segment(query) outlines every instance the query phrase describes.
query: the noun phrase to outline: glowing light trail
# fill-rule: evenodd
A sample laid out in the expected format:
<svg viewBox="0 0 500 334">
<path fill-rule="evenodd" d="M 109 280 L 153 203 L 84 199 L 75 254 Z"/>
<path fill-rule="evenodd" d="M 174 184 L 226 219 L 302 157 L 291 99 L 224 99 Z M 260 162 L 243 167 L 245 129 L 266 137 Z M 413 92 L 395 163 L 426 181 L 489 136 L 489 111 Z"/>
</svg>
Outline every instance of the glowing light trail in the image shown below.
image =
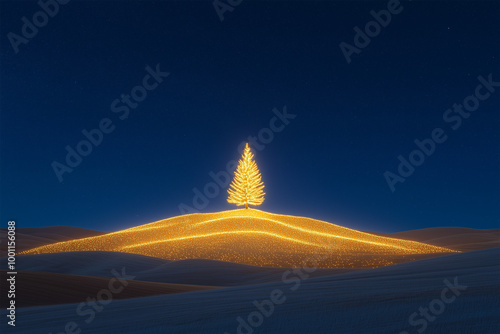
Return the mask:
<svg viewBox="0 0 500 334">
<path fill-rule="evenodd" d="M 259 220 L 271 221 L 278 224 L 285 226 L 289 228 L 301 231 L 307 233 L 319 235 L 332 238 L 336 238 L 350 240 L 358 242 L 376 245 L 389 247 L 393 247 L 399 249 L 412 249 L 407 247 L 378 242 L 376 242 L 365 240 L 336 235 L 333 235 L 329 233 L 315 231 L 302 228 L 278 221 L 273 219 L 267 218 L 263 218 L 248 216 L 241 216 L 241 218 L 249 218 Z M 209 220 L 202 222 L 194 224 L 195 226 L 223 220 L 228 218 L 217 218 L 215 219 Z M 392 238 L 387 238 L 390 239 Z"/>
<path fill-rule="evenodd" d="M 217 236 L 227 234 L 260 234 L 267 235 L 294 242 L 314 246 L 321 247 L 324 245 L 307 242 L 297 239 L 282 236 L 275 233 L 266 232 L 260 231 L 253 231 L 243 230 L 241 231 L 215 232 L 213 233 L 189 236 L 170 239 L 160 240 L 147 242 L 128 246 L 125 246 L 121 249 L 127 249 L 149 245 L 160 243 L 164 243 L 183 240 L 200 238 L 204 238 L 213 236 Z"/>
</svg>

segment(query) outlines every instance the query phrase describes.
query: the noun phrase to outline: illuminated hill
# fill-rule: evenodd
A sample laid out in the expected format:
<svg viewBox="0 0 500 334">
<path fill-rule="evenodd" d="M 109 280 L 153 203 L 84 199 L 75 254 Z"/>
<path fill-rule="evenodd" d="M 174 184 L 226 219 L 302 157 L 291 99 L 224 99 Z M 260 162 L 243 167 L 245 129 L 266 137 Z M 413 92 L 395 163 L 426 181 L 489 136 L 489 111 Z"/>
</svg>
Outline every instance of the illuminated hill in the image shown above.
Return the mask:
<svg viewBox="0 0 500 334">
<path fill-rule="evenodd" d="M 115 251 L 139 254 L 171 260 L 200 258 L 227 261 L 251 265 L 284 267 L 308 265 L 326 268 L 347 267 L 374 267 L 412 260 L 456 251 L 413 241 L 379 236 L 343 227 L 326 222 L 308 218 L 274 214 L 252 209 L 241 209 L 214 213 L 183 215 L 103 235 L 56 243 L 35 248 L 20 254 L 34 254 L 79 251 Z"/>
</svg>

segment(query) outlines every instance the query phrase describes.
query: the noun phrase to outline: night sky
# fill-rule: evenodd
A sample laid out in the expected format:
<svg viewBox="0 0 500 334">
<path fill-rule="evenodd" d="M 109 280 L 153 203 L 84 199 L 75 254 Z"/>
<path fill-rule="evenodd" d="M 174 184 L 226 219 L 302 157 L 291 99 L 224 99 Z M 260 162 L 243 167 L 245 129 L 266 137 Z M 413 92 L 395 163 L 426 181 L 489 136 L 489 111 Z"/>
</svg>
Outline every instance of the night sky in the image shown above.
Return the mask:
<svg viewBox="0 0 500 334">
<path fill-rule="evenodd" d="M 36 1 L 1 1 L 1 63 L 1 221 L 16 220 L 18 227 L 69 225 L 105 231 L 112 231 L 182 214 L 179 205 L 205 213 L 237 208 L 226 202 L 227 191 L 213 186 L 210 172 L 224 171 L 229 160 L 239 160 L 238 145 L 251 135 L 260 138 L 253 150 L 265 184 L 266 200 L 258 209 L 276 213 L 306 216 L 366 231 L 393 232 L 434 226 L 459 226 L 484 229 L 500 227 L 500 112 L 500 4 L 496 1 L 402 1 L 390 22 L 347 59 L 339 46 L 343 42 L 354 46 L 355 26 L 364 31 L 366 24 L 375 19 L 369 11 L 387 10 L 388 2 L 245 1 L 224 14 L 221 21 L 211 1 L 72 1 L 62 6 L 36 34 L 13 47 L 13 33 L 22 40 L 23 16 L 30 22 L 41 8 Z M 417 147 L 414 141 L 429 139 L 436 128 L 443 129 L 433 152 L 392 190 L 383 173 L 397 174 L 400 154 L 406 161 Z M 101 127 L 107 132 L 100 137 L 95 130 L 93 150 L 59 180 L 53 165 L 66 165 L 67 148 L 74 149 L 86 138 L 82 131 Z M 193 203 L 195 190 L 204 193 L 206 185 L 211 198 Z M 474 111 L 446 111 L 466 100 Z M 494 85 L 480 87 L 479 75 L 487 82 L 489 74 Z M 88 154 L 89 146 L 84 143 L 78 147 Z M 416 163 L 425 153 L 411 155 Z M 474 97 L 478 90 L 483 100 Z M 132 93 L 141 101 L 134 103 Z"/>
</svg>

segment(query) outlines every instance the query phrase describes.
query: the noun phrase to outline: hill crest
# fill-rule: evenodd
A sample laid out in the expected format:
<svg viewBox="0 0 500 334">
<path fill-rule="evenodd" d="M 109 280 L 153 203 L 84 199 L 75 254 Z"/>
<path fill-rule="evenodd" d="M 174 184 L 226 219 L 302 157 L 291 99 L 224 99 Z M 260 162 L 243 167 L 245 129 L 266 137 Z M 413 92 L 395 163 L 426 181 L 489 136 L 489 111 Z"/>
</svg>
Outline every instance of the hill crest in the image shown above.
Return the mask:
<svg viewBox="0 0 500 334">
<path fill-rule="evenodd" d="M 116 251 L 146 255 L 171 260 L 193 259 L 200 258 L 226 261 L 252 265 L 284 267 L 299 266 L 308 261 L 324 268 L 349 267 L 373 267 L 407 261 L 437 254 L 457 252 L 450 249 L 412 241 L 381 236 L 355 230 L 311 218 L 274 214 L 254 209 L 240 209 L 213 213 L 200 213 L 178 216 L 103 235 L 56 243 L 39 247 L 21 253 L 32 254 L 77 251 Z"/>
</svg>

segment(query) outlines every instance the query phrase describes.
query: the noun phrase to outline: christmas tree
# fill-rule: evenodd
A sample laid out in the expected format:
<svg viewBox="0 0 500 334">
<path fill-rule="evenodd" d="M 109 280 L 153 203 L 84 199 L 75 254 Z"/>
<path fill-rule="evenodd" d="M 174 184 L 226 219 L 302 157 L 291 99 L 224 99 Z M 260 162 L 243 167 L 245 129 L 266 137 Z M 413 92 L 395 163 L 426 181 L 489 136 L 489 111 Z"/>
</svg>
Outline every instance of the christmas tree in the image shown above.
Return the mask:
<svg viewBox="0 0 500 334">
<path fill-rule="evenodd" d="M 239 206 L 245 205 L 245 208 L 248 209 L 248 205 L 259 205 L 263 203 L 265 193 L 263 192 L 264 186 L 263 182 L 261 180 L 261 175 L 258 169 L 257 165 L 253 159 L 254 155 L 251 151 L 248 143 L 247 142 L 245 148 L 241 159 L 240 159 L 232 182 L 228 191 L 229 195 L 227 200 L 229 203 L 233 203 Z"/>
</svg>

